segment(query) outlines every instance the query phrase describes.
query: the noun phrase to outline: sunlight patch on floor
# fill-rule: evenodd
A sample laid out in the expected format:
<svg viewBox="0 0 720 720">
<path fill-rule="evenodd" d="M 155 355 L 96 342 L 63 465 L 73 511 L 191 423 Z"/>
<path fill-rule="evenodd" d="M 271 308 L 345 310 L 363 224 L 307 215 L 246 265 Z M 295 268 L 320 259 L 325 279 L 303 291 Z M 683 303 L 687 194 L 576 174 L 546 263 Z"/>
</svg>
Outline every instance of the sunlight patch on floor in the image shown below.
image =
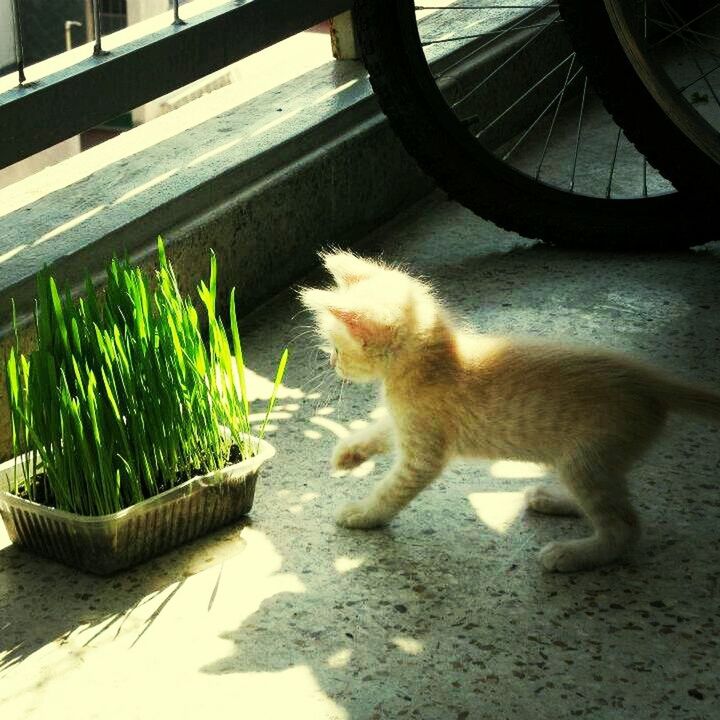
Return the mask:
<svg viewBox="0 0 720 720">
<path fill-rule="evenodd" d="M 338 437 L 343 438 L 349 436 L 349 431 L 344 426 L 337 422 L 328 419 L 324 417 L 319 417 L 317 416 L 310 419 L 310 422 L 321 427 L 329 431 Z"/>
<path fill-rule="evenodd" d="M 0 264 L 10 259 L 25 249 L 28 245 L 27 243 L 23 243 L 12 248 L 8 251 L 0 255 Z"/>
<path fill-rule="evenodd" d="M 344 648 L 331 655 L 327 660 L 327 665 L 332 668 L 341 668 L 347 666 L 352 656 L 352 650 L 348 648 Z"/>
<path fill-rule="evenodd" d="M 222 717 L 240 696 L 244 715 L 254 706 L 258 717 L 333 718 L 346 716 L 321 689 L 309 667 L 299 666 L 276 672 L 234 672 L 235 633 L 241 633 L 265 603 L 278 596 L 304 594 L 307 589 L 296 574 L 283 571 L 284 559 L 265 533 L 246 526 L 226 548 L 218 548 L 218 543 L 206 542 L 197 552 L 169 554 L 161 561 L 150 561 L 139 575 L 147 590 L 128 600 L 128 607 L 109 605 L 116 611 L 93 618 L 93 609 L 86 610 L 92 620 L 78 619 L 64 632 L 31 650 L 19 663 L 5 667 L 0 692 L 3 717 L 43 719 L 49 707 L 55 720 L 94 716 L 109 696 L 114 699 L 106 717 Z M 218 562 L 192 575 L 193 564 L 213 554 Z M 228 667 L 230 671 L 212 672 L 219 659 Z M 133 693 L 118 693 L 117 687 L 133 687 Z M 289 713 L 287 703 L 302 711 Z M 178 694 L 177 687 L 188 689 Z M 235 545 L 240 551 L 232 555 Z"/>
<path fill-rule="evenodd" d="M 334 564 L 336 571 L 341 574 L 345 574 L 362 566 L 365 561 L 365 557 L 357 558 L 353 558 L 346 556 L 342 556 L 335 559 Z"/>
<path fill-rule="evenodd" d="M 372 460 L 367 460 L 357 467 L 352 470 L 350 474 L 354 477 L 362 478 L 367 476 L 372 473 L 375 467 L 375 462 Z"/>
<path fill-rule="evenodd" d="M 273 411 L 267 415 L 267 418 L 273 420 L 287 420 L 292 418 L 292 413 L 280 411 Z M 259 422 L 263 421 L 266 417 L 266 413 L 262 412 L 257 413 L 251 413 L 248 418 L 251 423 Z"/>
<path fill-rule="evenodd" d="M 299 502 L 295 502 L 287 508 L 289 512 L 296 515 L 304 511 L 305 505 L 320 497 L 319 493 L 313 492 L 304 493 L 299 499 Z M 278 496 L 289 498 L 292 494 L 288 491 L 279 491 Z"/>
<path fill-rule="evenodd" d="M 272 394 L 274 381 L 255 372 L 246 366 L 244 371 L 249 401 L 260 400 L 268 400 Z M 304 397 L 303 391 L 298 388 L 291 388 L 281 383 L 278 389 L 277 396 L 278 399 L 286 398 L 299 399 Z M 279 358 L 280 352 L 277 353 Z"/>
<path fill-rule="evenodd" d="M 101 204 L 69 220 L 43 235 L 32 243 L 34 247 L 81 224 L 85 221 L 96 215 L 106 208 L 106 204 Z"/>
<path fill-rule="evenodd" d="M 358 79 L 353 79 L 331 90 L 317 98 L 315 102 L 317 104 L 324 102 L 348 90 L 358 83 Z"/>
<path fill-rule="evenodd" d="M 295 110 L 284 112 L 282 116 L 276 118 L 250 133 L 250 137 L 255 137 L 264 134 L 269 130 L 281 124 L 290 120 L 301 112 L 305 108 L 297 108 Z"/>
<path fill-rule="evenodd" d="M 197 157 L 188 163 L 187 167 L 193 167 L 227 151 L 241 142 L 241 138 L 239 138 L 212 149 Z"/>
<path fill-rule="evenodd" d="M 493 463 L 490 469 L 492 475 L 497 478 L 519 479 L 544 477 L 547 473 L 546 468 L 541 465 L 535 463 L 504 460 Z"/>
<path fill-rule="evenodd" d="M 178 172 L 179 168 L 175 168 L 156 176 L 128 191 L 115 200 L 112 204 L 116 205 L 131 199 L 151 188 L 167 180 Z"/>
<path fill-rule="evenodd" d="M 479 492 L 468 495 L 469 500 L 479 519 L 491 529 L 501 534 L 505 533 L 524 509 L 525 505 L 524 492 Z"/>
<path fill-rule="evenodd" d="M 416 639 L 407 637 L 397 637 L 392 639 L 392 642 L 397 648 L 410 655 L 418 655 L 424 651 L 424 644 Z"/>
<path fill-rule="evenodd" d="M 278 426 L 274 424 L 270 423 L 269 423 L 265 426 L 264 431 L 264 432 L 267 436 L 267 434 L 271 434 L 277 431 L 278 430 Z M 255 428 L 258 432 L 262 429 L 262 423 Z"/>
</svg>

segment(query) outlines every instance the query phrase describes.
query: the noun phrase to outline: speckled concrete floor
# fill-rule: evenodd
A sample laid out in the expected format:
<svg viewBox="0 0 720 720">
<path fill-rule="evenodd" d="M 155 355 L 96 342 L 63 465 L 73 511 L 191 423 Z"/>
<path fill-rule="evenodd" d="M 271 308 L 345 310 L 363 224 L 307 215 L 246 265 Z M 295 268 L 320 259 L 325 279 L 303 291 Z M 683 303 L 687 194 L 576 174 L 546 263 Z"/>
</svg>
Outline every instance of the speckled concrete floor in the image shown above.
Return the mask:
<svg viewBox="0 0 720 720">
<path fill-rule="evenodd" d="M 335 506 L 362 494 L 386 465 L 366 466 L 346 477 L 331 477 L 327 459 L 336 436 L 367 418 L 375 406 L 366 387 L 340 388 L 333 380 L 318 381 L 324 367 L 290 292 L 247 320 L 244 337 L 250 366 L 262 377 L 270 376 L 283 342 L 297 338 L 272 434 L 279 453 L 260 482 L 251 519 L 117 577 L 96 579 L 16 550 L 0 532 L 0 705 L 3 720 L 192 718 L 425 719 L 430 720 L 556 718 L 704 720 L 720 717 L 720 523 L 720 446 L 718 428 L 674 418 L 663 441 L 634 472 L 634 490 L 646 530 L 641 545 L 625 564 L 575 576 L 545 574 L 535 556 L 545 541 L 584 533 L 583 521 L 527 515 L 519 495 L 533 480 L 534 468 L 505 464 L 455 465 L 386 530 L 366 533 L 339 529 L 332 523 Z M 591 255 L 538 247 L 499 230 L 434 196 L 370 238 L 368 247 L 431 277 L 457 311 L 480 329 L 565 337 L 636 352 L 688 377 L 720 385 L 719 249 L 665 256 Z"/>
</svg>

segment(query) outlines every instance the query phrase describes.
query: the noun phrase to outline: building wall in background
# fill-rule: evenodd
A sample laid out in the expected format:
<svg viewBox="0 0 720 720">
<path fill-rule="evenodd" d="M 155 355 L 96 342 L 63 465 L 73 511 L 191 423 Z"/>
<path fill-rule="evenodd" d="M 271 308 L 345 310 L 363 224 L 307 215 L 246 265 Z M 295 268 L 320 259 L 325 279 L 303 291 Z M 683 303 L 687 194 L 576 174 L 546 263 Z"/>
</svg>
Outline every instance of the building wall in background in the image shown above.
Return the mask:
<svg viewBox="0 0 720 720">
<path fill-rule="evenodd" d="M 75 136 L 19 162 L 4 168 L 0 168 L 0 188 L 4 187 L 20 180 L 46 167 L 57 163 L 80 152 L 81 148 L 80 141 L 80 136 Z"/>
<path fill-rule="evenodd" d="M 85 0 L 22 0 L 21 29 L 26 66 L 61 53 L 65 51 L 65 22 L 69 20 L 85 23 Z M 76 30 L 73 37 L 77 38 L 76 44 L 80 44 L 85 36 L 84 32 Z"/>
<path fill-rule="evenodd" d="M 15 65 L 14 32 L 13 19 L 10 0 L 0 0 L 0 75 L 4 75 L 10 71 Z"/>
<path fill-rule="evenodd" d="M 127 0 L 127 24 L 131 25 L 166 11 L 172 6 L 170 0 Z"/>
</svg>

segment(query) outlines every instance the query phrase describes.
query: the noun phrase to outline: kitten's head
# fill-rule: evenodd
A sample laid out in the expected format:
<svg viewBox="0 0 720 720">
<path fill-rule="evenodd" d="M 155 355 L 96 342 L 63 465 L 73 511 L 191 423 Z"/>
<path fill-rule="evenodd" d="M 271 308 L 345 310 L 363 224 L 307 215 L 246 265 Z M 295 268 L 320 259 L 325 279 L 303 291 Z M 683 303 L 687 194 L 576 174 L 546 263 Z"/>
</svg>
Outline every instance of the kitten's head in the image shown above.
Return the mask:
<svg viewBox="0 0 720 720">
<path fill-rule="evenodd" d="M 349 252 L 321 253 L 321 259 L 336 283 L 335 287 L 326 290 L 305 289 L 300 292 L 303 304 L 315 313 L 318 329 L 330 346 L 330 362 L 340 377 L 359 382 L 369 382 L 385 378 L 392 369 L 409 360 L 424 343 L 437 323 L 439 308 L 428 287 L 400 270 L 375 261 L 360 258 Z"/>
</svg>

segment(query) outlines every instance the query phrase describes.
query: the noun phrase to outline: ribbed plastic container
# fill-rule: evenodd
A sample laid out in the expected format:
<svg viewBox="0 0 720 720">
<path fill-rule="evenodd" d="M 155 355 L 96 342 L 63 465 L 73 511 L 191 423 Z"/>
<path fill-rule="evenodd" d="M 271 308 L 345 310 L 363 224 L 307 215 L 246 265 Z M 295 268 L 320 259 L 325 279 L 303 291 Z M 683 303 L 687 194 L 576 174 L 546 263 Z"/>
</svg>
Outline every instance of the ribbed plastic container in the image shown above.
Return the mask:
<svg viewBox="0 0 720 720">
<path fill-rule="evenodd" d="M 19 497 L 9 492 L 13 483 L 14 459 L 0 465 L 0 512 L 12 542 L 44 556 L 95 574 L 107 575 L 140 563 L 229 523 L 247 514 L 252 506 L 259 467 L 275 454 L 274 448 L 265 441 L 257 439 L 259 447 L 258 455 L 208 475 L 195 477 L 171 489 L 116 513 L 102 516 L 83 516 L 51 508 Z"/>
</svg>

